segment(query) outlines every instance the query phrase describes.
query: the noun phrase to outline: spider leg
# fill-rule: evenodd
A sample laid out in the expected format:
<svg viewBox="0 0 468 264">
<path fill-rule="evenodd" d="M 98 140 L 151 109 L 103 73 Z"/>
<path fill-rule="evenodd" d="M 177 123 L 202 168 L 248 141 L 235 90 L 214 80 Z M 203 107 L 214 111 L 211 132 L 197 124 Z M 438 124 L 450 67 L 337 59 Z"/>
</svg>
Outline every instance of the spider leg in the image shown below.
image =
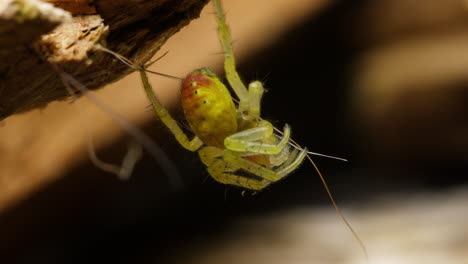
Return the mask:
<svg viewBox="0 0 468 264">
<path fill-rule="evenodd" d="M 139 70 L 141 78 L 146 94 L 152 105 L 155 112 L 161 120 L 166 126 L 174 135 L 179 144 L 185 148 L 190 151 L 195 151 L 201 147 L 203 143 L 199 138 L 195 136 L 192 140 L 189 140 L 186 134 L 182 130 L 178 124 L 176 120 L 173 119 L 168 111 L 164 108 L 155 95 L 153 91 L 150 83 L 147 77 L 144 67 Z"/>
<path fill-rule="evenodd" d="M 277 165 L 280 166 L 276 169 L 279 170 L 281 170 L 289 166 L 294 162 L 297 162 L 298 159 L 302 159 L 301 158 L 299 155 L 301 152 L 297 149 L 295 149 L 291 152 L 290 152 L 287 158 L 283 163 Z"/>
<path fill-rule="evenodd" d="M 234 152 L 227 150 L 223 153 L 223 158 L 226 163 L 244 170 L 269 181 L 274 182 L 279 180 L 287 175 L 297 168 L 301 163 L 304 159 L 307 153 L 307 149 L 303 149 L 297 156 L 295 160 L 290 163 L 275 170 L 268 168 L 250 161 L 246 160 L 239 156 L 234 154 Z"/>
<path fill-rule="evenodd" d="M 261 179 L 249 178 L 231 173 L 227 173 L 224 169 L 225 165 L 225 161 L 221 160 L 216 160 L 209 168 L 208 166 L 208 171 L 213 178 L 217 181 L 221 183 L 239 186 L 248 189 L 256 190 L 260 190 L 268 186 L 271 182 L 265 179 Z"/>
<path fill-rule="evenodd" d="M 244 130 L 229 136 L 225 138 L 224 143 L 225 147 L 230 150 L 240 152 L 251 152 L 261 154 L 268 154 L 275 155 L 281 152 L 288 143 L 290 136 L 290 127 L 287 125 L 285 125 L 283 137 L 281 139 L 278 143 L 275 142 L 276 140 L 273 135 L 273 126 L 267 121 L 262 120 L 257 127 L 252 128 Z M 271 143 L 267 142 L 270 141 Z"/>
<path fill-rule="evenodd" d="M 271 169 L 247 160 L 243 158 L 237 153 L 227 150 L 208 146 L 200 150 L 199 154 L 202 161 L 207 167 L 209 174 L 217 181 L 222 183 L 240 186 L 249 189 L 259 190 L 262 189 L 271 183 L 279 180 L 283 178 L 298 167 L 305 158 L 307 151 L 306 149 L 302 150 L 298 155 L 295 155 L 289 159 L 291 161 L 276 170 Z M 234 174 L 233 173 L 240 169 L 244 170 L 259 178 L 252 178 Z"/>
<path fill-rule="evenodd" d="M 259 81 L 255 81 L 250 83 L 248 88 L 249 98 L 249 105 L 248 118 L 252 120 L 259 120 L 260 118 L 260 104 L 262 96 L 263 96 L 264 90 L 262 83 Z"/>
<path fill-rule="evenodd" d="M 291 157 L 292 153 L 291 153 L 289 148 L 287 147 L 285 147 L 279 154 L 275 155 L 271 155 L 269 156 L 269 160 L 272 166 L 277 166 L 284 165 L 285 162 Z"/>
<path fill-rule="evenodd" d="M 240 101 L 239 106 L 239 111 L 242 112 L 248 110 L 249 96 L 247 89 L 241 80 L 238 73 L 237 74 L 235 59 L 233 52 L 232 43 L 229 26 L 226 24 L 225 16 L 222 5 L 220 0 L 212 0 L 213 6 L 216 12 L 216 16 L 218 27 L 218 34 L 221 45 L 224 52 L 224 66 L 226 77 L 230 85 L 238 97 Z"/>
<path fill-rule="evenodd" d="M 230 163 L 223 159 L 224 151 L 225 150 L 209 146 L 200 150 L 199 154 L 202 161 L 207 167 L 208 172 L 213 178 L 215 180 L 221 183 L 239 186 L 248 189 L 256 190 L 260 190 L 264 188 L 272 182 L 265 179 L 259 178 L 250 178 L 232 173 L 240 169 L 236 163 Z"/>
</svg>

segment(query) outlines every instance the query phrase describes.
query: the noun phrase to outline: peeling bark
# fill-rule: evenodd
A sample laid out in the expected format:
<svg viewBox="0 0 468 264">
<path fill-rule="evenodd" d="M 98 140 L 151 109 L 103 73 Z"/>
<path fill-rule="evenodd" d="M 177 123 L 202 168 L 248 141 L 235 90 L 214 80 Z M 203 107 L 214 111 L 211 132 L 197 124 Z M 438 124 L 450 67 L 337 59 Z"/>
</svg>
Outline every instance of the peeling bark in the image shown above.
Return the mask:
<svg viewBox="0 0 468 264">
<path fill-rule="evenodd" d="M 104 44 L 108 48 L 129 58 L 138 64 L 142 64 L 150 59 L 169 38 L 192 20 L 198 17 L 207 0 L 149 0 L 143 1 L 87 0 L 83 1 L 49 0 L 43 2 L 38 0 L 9 0 L 0 3 L 0 120 L 16 113 L 43 106 L 52 101 L 67 98 L 67 93 L 59 77 L 51 68 L 49 63 L 54 63 L 67 72 L 73 75 L 90 89 L 96 89 L 123 77 L 133 71 L 114 58 L 101 52 L 93 52 L 93 44 L 98 43 Z"/>
</svg>

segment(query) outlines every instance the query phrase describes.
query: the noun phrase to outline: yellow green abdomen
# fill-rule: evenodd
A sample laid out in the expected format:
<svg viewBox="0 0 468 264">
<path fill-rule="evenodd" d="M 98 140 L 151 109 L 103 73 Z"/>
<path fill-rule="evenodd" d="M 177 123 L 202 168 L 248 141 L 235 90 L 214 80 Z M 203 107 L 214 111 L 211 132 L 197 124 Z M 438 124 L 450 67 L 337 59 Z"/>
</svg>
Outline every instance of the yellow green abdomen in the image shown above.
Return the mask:
<svg viewBox="0 0 468 264">
<path fill-rule="evenodd" d="M 193 131 L 205 144 L 221 148 L 224 148 L 224 139 L 228 136 L 237 132 L 238 126 L 236 109 L 229 92 L 222 82 L 217 78 L 211 70 L 203 68 L 194 71 L 187 76 L 183 83 L 181 91 L 181 99 L 185 117 Z"/>
</svg>

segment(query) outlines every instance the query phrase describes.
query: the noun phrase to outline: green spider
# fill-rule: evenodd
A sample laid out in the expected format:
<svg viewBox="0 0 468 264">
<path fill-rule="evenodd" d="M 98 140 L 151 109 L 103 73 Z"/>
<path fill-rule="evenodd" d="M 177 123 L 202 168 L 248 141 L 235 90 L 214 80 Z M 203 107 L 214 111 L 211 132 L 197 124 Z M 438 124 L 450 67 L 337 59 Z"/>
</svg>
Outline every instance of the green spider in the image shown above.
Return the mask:
<svg viewBox="0 0 468 264">
<path fill-rule="evenodd" d="M 296 169 L 308 154 L 306 149 L 299 150 L 290 146 L 290 127 L 286 124 L 281 139 L 275 135 L 273 124 L 260 118 L 260 104 L 264 89 L 262 83 L 258 81 L 252 82 L 246 87 L 237 73 L 229 29 L 220 0 L 213 0 L 212 3 L 216 12 L 219 39 L 224 53 L 224 67 L 229 84 L 239 99 L 237 108 L 227 88 L 209 68 L 201 68 L 190 73 L 183 82 L 181 90 L 182 107 L 186 118 L 195 136 L 191 141 L 169 113 L 159 102 L 153 92 L 144 69 L 140 69 L 141 78 L 147 95 L 156 113 L 162 121 L 174 135 L 177 141 L 186 149 L 192 151 L 198 151 L 201 160 L 207 167 L 208 172 L 217 182 L 234 185 L 253 190 L 261 190 L 270 184 L 283 178 Z M 240 173 L 241 170 L 248 173 Z"/>
<path fill-rule="evenodd" d="M 283 178 L 296 169 L 306 157 L 310 161 L 320 178 L 334 208 L 359 244 L 367 260 L 368 256 L 365 245 L 341 212 L 322 174 L 308 154 L 315 155 L 347 161 L 344 159 L 307 151 L 290 138 L 290 127 L 286 125 L 281 138 L 273 133 L 278 130 L 270 123 L 260 118 L 260 103 L 264 90 L 263 85 L 258 81 L 251 82 L 247 89 L 240 79 L 236 69 L 229 30 L 220 0 L 211 0 L 216 11 L 219 38 L 224 52 L 224 66 L 227 80 L 239 99 L 237 108 L 227 88 L 215 75 L 211 70 L 204 68 L 193 71 L 184 79 L 181 91 L 182 106 L 187 120 L 195 135 L 191 141 L 165 108 L 159 102 L 154 93 L 147 77 L 145 67 L 139 67 L 124 57 L 99 45 L 94 48 L 109 53 L 129 66 L 139 71 L 145 91 L 157 115 L 173 134 L 178 142 L 186 149 L 192 151 L 198 151 L 201 160 L 207 167 L 209 173 L 216 181 L 226 184 L 234 185 L 253 190 L 261 190 L 270 184 Z M 130 133 L 141 143 L 146 146 L 155 157 L 161 157 L 159 150 L 146 136 L 129 125 L 121 117 L 109 110 L 107 106 L 89 96 L 96 103 L 102 107 Z M 87 89 L 70 75 L 54 67 L 64 81 L 69 83 L 84 94 L 88 94 Z M 178 79 L 172 76 L 160 73 L 155 74 Z M 166 164 L 166 171 L 171 171 L 171 167 Z M 163 164 L 170 161 L 163 160 Z M 245 171 L 247 175 L 240 172 Z"/>
</svg>

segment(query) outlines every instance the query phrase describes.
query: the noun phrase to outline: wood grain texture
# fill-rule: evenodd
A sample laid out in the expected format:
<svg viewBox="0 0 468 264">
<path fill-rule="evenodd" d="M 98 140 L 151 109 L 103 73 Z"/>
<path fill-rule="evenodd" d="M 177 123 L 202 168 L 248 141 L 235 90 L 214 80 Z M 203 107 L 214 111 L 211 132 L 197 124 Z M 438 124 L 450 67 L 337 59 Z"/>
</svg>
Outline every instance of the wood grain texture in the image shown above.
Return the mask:
<svg viewBox="0 0 468 264">
<path fill-rule="evenodd" d="M 94 43 L 103 43 L 110 49 L 130 58 L 137 63 L 143 63 L 150 59 L 166 40 L 193 19 L 198 17 L 207 0 L 186 0 L 168 1 L 162 0 L 140 1 L 108 1 L 104 0 L 94 1 L 48 1 L 59 6 L 56 8 L 39 1 L 16 0 L 9 2 L 11 7 L 17 11 L 4 10 L 0 17 L 5 17 L 0 24 L 0 28 L 9 27 L 9 31 L 1 30 L 0 41 L 2 45 L 0 76 L 0 120 L 10 115 L 34 108 L 44 106 L 52 101 L 66 98 L 67 94 L 60 79 L 47 62 L 53 63 L 74 76 L 90 89 L 95 89 L 119 79 L 132 71 L 109 55 L 92 51 Z M 75 15 L 70 21 L 70 15 L 59 8 L 64 7 L 76 14 L 84 13 L 87 15 Z M 50 19 L 50 13 L 62 15 L 61 19 Z M 10 32 L 23 32 L 20 38 Z M 18 17 L 7 17 L 9 13 L 18 14 Z M 91 14 L 95 9 L 97 13 Z"/>
</svg>

